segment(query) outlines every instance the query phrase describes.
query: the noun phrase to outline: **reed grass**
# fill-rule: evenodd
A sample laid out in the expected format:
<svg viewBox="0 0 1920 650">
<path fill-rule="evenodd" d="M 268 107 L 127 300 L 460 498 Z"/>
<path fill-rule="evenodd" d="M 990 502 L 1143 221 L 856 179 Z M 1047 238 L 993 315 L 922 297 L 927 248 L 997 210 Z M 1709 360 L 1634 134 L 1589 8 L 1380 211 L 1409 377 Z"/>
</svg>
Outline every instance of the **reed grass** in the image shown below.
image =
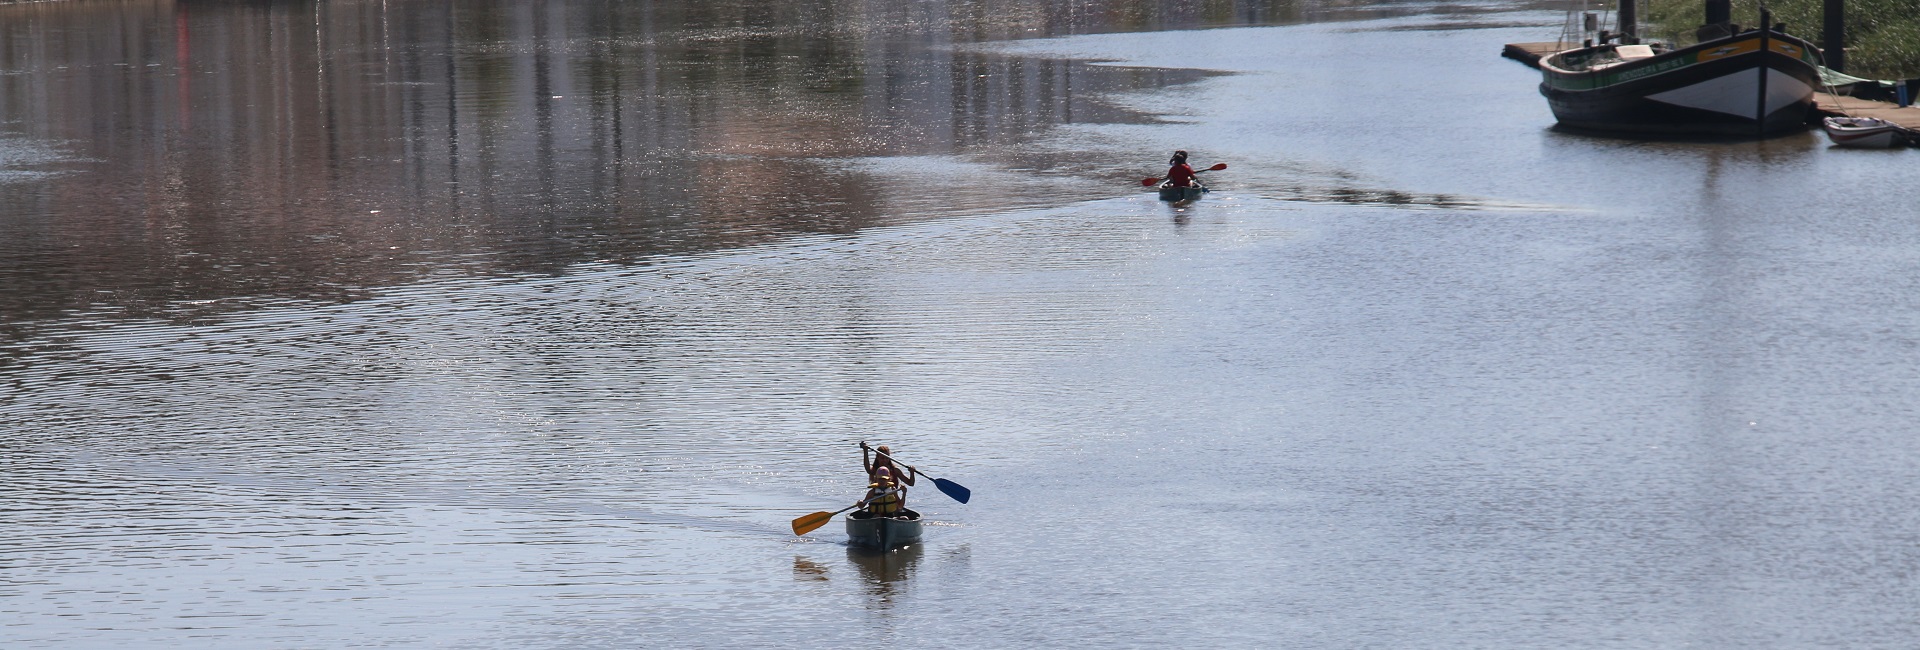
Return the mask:
<svg viewBox="0 0 1920 650">
<path fill-rule="evenodd" d="M 1920 13 L 1914 0 L 1847 0 L 1847 72 L 1856 76 L 1883 79 L 1904 79 L 1920 77 Z M 1682 44 L 1695 42 L 1694 31 L 1704 20 L 1704 2 L 1700 0 L 1641 0 L 1643 9 L 1643 35 Z M 1818 44 L 1822 43 L 1824 0 L 1772 0 L 1764 4 L 1773 12 L 1775 22 L 1785 22 L 1789 33 Z M 1745 26 L 1757 25 L 1761 2 L 1757 0 L 1733 0 L 1733 22 Z"/>
</svg>

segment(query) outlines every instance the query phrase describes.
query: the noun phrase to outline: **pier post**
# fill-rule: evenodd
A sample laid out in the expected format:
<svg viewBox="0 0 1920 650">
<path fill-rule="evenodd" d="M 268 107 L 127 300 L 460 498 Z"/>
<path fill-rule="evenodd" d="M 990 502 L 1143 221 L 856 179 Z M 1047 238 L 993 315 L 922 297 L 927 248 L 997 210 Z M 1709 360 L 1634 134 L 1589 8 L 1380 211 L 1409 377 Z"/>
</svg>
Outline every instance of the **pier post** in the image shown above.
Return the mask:
<svg viewBox="0 0 1920 650">
<path fill-rule="evenodd" d="M 1725 37 L 1731 35 L 1733 31 L 1731 23 L 1731 0 L 1706 0 L 1704 4 L 1705 10 L 1705 19 L 1701 27 L 1696 30 L 1696 38 L 1702 42 Z"/>
<path fill-rule="evenodd" d="M 1621 36 L 1620 40 L 1621 44 L 1634 44 L 1638 43 L 1637 34 L 1637 0 L 1620 0 L 1617 12 L 1617 28 Z"/>
<path fill-rule="evenodd" d="M 1705 18 L 1704 25 L 1723 25 L 1731 22 L 1731 0 L 1705 0 Z"/>
<path fill-rule="evenodd" d="M 1837 72 L 1845 72 L 1845 53 L 1844 49 L 1845 33 L 1844 0 L 1824 0 L 1824 23 L 1822 49 L 1823 60 L 1826 67 Z"/>
<path fill-rule="evenodd" d="M 1769 76 L 1769 68 L 1767 61 L 1771 54 L 1770 38 L 1772 26 L 1771 12 L 1763 6 L 1760 12 L 1760 35 L 1757 70 L 1758 74 L 1758 90 L 1756 100 L 1756 136 L 1764 137 L 1767 131 L 1766 126 L 1768 114 L 1767 107 L 1767 88 Z"/>
</svg>

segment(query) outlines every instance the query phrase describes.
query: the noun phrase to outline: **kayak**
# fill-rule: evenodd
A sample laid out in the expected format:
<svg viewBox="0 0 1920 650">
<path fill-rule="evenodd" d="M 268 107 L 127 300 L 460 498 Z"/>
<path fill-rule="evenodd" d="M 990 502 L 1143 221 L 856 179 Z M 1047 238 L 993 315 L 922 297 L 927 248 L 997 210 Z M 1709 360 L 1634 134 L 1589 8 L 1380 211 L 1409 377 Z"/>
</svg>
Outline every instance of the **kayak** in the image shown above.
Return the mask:
<svg viewBox="0 0 1920 650">
<path fill-rule="evenodd" d="M 1195 179 L 1189 187 L 1173 187 L 1170 181 L 1162 182 L 1159 186 L 1159 198 L 1163 201 L 1184 201 L 1198 199 L 1208 190 Z"/>
<path fill-rule="evenodd" d="M 922 535 L 921 515 L 914 510 L 903 508 L 898 515 L 887 517 L 876 517 L 864 511 L 857 511 L 845 516 L 849 545 L 888 550 L 918 543 Z"/>
</svg>

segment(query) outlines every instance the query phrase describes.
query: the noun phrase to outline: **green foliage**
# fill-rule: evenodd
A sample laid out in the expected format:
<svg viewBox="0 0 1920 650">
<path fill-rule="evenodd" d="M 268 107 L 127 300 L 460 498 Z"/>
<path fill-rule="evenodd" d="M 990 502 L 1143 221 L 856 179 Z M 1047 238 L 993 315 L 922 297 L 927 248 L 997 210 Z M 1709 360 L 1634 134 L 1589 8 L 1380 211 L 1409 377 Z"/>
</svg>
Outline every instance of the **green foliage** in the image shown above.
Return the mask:
<svg viewBox="0 0 1920 650">
<path fill-rule="evenodd" d="M 1888 20 L 1884 25 L 1860 35 L 1858 29 L 1849 39 L 1849 69 L 1856 75 L 1883 78 L 1909 78 L 1920 77 L 1920 19 L 1909 18 L 1902 20 Z"/>
<path fill-rule="evenodd" d="M 1848 24 L 1848 72 L 1853 75 L 1887 79 L 1920 77 L 1920 11 L 1916 11 L 1915 0 L 1846 0 Z M 1704 20 L 1704 0 L 1642 0 L 1643 35 L 1683 44 L 1695 42 L 1694 31 Z M 1773 0 L 1764 4 L 1774 15 L 1774 21 L 1787 23 L 1787 32 L 1819 44 L 1824 18 L 1824 0 Z M 1761 2 L 1757 0 L 1733 0 L 1733 22 L 1745 26 L 1757 25 Z"/>
</svg>

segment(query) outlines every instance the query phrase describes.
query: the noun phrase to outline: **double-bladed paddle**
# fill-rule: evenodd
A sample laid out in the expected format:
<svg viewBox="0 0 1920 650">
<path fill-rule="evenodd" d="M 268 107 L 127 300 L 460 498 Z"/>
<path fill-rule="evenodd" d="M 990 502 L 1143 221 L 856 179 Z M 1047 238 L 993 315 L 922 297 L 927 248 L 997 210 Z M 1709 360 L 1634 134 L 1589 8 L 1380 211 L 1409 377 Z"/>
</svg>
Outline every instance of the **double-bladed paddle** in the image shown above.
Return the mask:
<svg viewBox="0 0 1920 650">
<path fill-rule="evenodd" d="M 1223 163 L 1219 163 L 1205 169 L 1199 170 L 1194 173 L 1202 173 L 1200 172 L 1226 170 L 1227 164 Z M 1152 186 L 1164 180 L 1158 177 L 1150 177 L 1142 180 L 1141 184 L 1144 186 Z"/>
<path fill-rule="evenodd" d="M 970 498 L 970 490 L 951 481 L 943 478 L 933 478 L 934 484 L 940 491 L 956 501 L 963 504 L 967 503 Z M 877 450 L 873 450 L 875 454 L 898 462 L 888 455 Z M 908 469 L 918 474 L 918 470 L 909 464 Z M 1219 166 L 1224 168 L 1224 163 Z"/>
<path fill-rule="evenodd" d="M 792 528 L 796 536 L 803 535 L 822 526 L 830 521 L 835 516 L 843 512 L 865 506 L 872 501 L 897 491 L 897 488 L 887 490 L 846 508 L 833 512 L 820 511 L 797 518 L 792 522 Z"/>
</svg>

